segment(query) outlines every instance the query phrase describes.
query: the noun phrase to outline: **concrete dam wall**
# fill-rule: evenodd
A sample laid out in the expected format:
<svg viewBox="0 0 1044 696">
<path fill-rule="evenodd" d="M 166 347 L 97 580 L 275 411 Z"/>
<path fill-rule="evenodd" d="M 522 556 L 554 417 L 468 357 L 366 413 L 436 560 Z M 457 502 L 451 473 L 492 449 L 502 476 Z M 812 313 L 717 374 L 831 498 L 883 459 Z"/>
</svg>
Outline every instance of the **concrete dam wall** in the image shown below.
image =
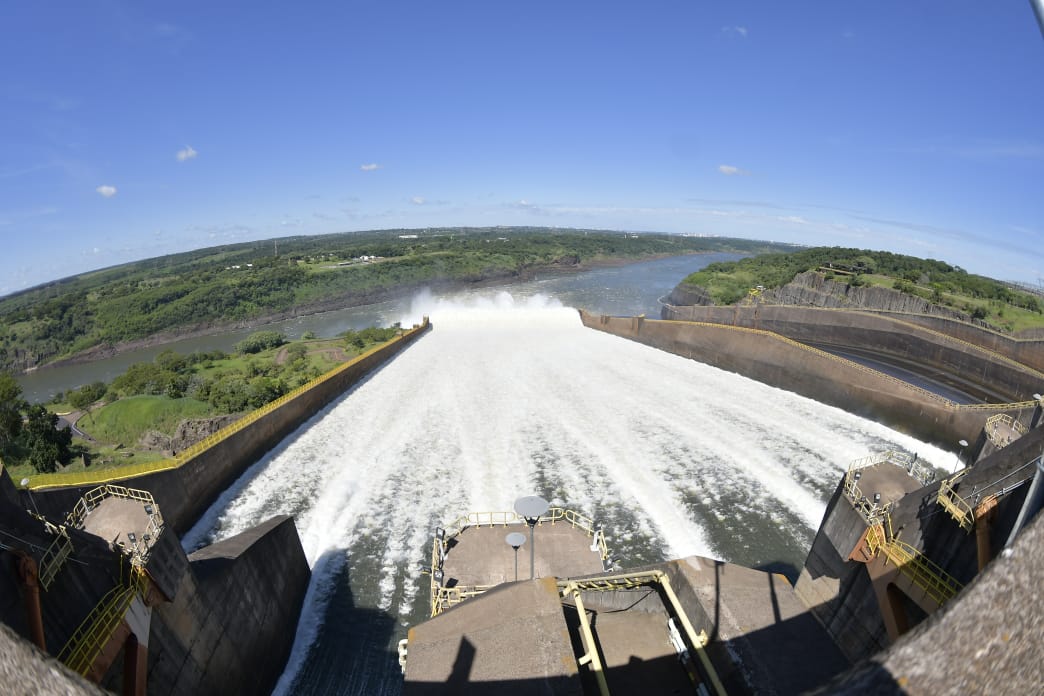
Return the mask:
<svg viewBox="0 0 1044 696">
<path fill-rule="evenodd" d="M 809 347 L 774 332 L 723 323 L 702 323 L 599 316 L 580 311 L 585 326 L 627 338 L 764 382 L 881 422 L 910 435 L 948 447 L 961 438 L 977 443 L 988 417 L 998 411 L 976 407 L 960 407 L 927 391 L 858 364 Z M 1004 410 L 1028 421 L 1034 411 L 1031 403 Z M 722 318 L 740 308 L 709 307 Z"/>
<path fill-rule="evenodd" d="M 847 347 L 872 347 L 876 352 L 916 363 L 931 365 L 980 385 L 988 385 L 1010 402 L 1028 401 L 1044 387 L 1044 341 L 1012 339 L 977 327 L 938 317 L 776 305 L 730 306 L 668 306 L 661 311 L 664 319 L 718 324 L 770 331 L 801 342 L 811 342 Z"/>
</svg>

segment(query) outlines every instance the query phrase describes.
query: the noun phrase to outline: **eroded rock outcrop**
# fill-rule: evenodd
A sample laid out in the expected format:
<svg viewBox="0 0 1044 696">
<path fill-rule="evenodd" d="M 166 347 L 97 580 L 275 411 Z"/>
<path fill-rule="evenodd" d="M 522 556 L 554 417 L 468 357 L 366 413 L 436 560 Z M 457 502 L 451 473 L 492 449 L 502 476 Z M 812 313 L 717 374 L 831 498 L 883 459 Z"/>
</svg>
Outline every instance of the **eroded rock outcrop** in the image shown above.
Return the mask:
<svg viewBox="0 0 1044 696">
<path fill-rule="evenodd" d="M 223 428 L 238 419 L 242 415 L 234 414 L 198 419 L 186 419 L 178 425 L 172 437 L 157 431 L 147 431 L 141 438 L 140 443 L 142 447 L 154 451 L 178 452 L 185 449 Z"/>
<path fill-rule="evenodd" d="M 956 320 L 998 330 L 987 323 L 974 319 L 967 314 L 948 307 L 936 304 L 918 296 L 879 286 L 854 287 L 846 283 L 833 281 L 814 271 L 796 274 L 792 281 L 779 288 L 765 291 L 762 296 L 762 301 L 769 304 L 879 311 L 937 316 Z M 668 303 L 677 306 L 709 306 L 715 304 L 708 294 L 702 287 L 680 283 L 668 297 Z"/>
</svg>

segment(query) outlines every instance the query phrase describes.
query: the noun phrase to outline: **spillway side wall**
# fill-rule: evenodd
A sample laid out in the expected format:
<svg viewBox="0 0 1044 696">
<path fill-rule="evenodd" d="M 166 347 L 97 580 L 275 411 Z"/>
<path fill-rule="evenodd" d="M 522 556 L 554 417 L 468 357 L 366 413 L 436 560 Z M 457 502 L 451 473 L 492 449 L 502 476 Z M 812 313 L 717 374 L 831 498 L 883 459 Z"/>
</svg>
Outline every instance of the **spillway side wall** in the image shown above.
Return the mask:
<svg viewBox="0 0 1044 696">
<path fill-rule="evenodd" d="M 932 365 L 977 384 L 987 385 L 1010 402 L 1027 401 L 1044 386 L 1044 375 L 1039 370 L 1044 360 L 1044 341 L 1018 341 L 957 322 L 936 321 L 930 325 L 916 317 L 834 309 L 768 305 L 748 306 L 666 306 L 663 310 L 663 319 L 721 324 L 770 331 L 801 342 L 812 342 L 842 347 L 867 348 L 900 359 Z"/>
<path fill-rule="evenodd" d="M 311 575 L 292 517 L 282 515 L 240 534 L 194 553 L 184 562 L 190 572 L 183 573 L 172 601 L 155 607 L 150 634 L 148 684 L 149 694 L 266 694 L 272 691 L 290 655 L 296 627 Z"/>
<path fill-rule="evenodd" d="M 233 483 L 248 467 L 326 406 L 362 380 L 411 343 L 431 326 L 426 325 L 377 350 L 269 412 L 252 423 L 225 437 L 178 467 L 118 481 L 119 485 L 150 491 L 159 505 L 166 525 L 180 537 L 190 528 L 227 487 Z M 53 519 L 61 519 L 89 489 L 95 488 L 94 484 L 33 491 L 31 495 L 23 491 L 26 505 L 35 504 L 42 513 Z"/>
<path fill-rule="evenodd" d="M 1044 340 L 1009 336 L 953 319 L 926 315 L 906 314 L 895 312 L 874 311 L 874 313 L 901 321 L 919 325 L 934 331 L 946 334 L 1005 356 L 1022 364 L 1039 371 L 1044 371 Z"/>
<path fill-rule="evenodd" d="M 584 325 L 737 373 L 883 423 L 913 436 L 949 447 L 959 439 L 977 440 L 990 411 L 954 408 L 951 403 L 900 381 L 847 361 L 795 343 L 770 332 L 750 330 L 726 325 L 599 316 L 581 312 Z"/>
</svg>

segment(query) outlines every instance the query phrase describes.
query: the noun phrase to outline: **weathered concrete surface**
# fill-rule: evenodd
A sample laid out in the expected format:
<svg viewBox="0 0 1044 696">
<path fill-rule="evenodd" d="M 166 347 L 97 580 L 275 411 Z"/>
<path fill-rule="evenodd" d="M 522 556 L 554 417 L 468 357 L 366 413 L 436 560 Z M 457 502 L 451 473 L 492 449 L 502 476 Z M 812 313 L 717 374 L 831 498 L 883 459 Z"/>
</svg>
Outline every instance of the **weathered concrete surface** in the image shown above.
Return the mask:
<svg viewBox="0 0 1044 696">
<path fill-rule="evenodd" d="M 109 693 L 67 668 L 56 659 L 41 652 L 5 625 L 0 622 L 0 693 L 45 696 L 64 694 L 68 696 L 101 696 Z"/>
<path fill-rule="evenodd" d="M 934 328 L 883 313 L 775 305 L 749 306 L 680 307 L 665 306 L 662 311 L 663 319 L 711 323 L 770 331 L 794 340 L 845 347 L 871 348 L 876 352 L 912 362 L 931 365 L 989 387 L 1012 402 L 1029 400 L 1044 384 L 1044 375 L 1039 365 L 1044 355 L 1044 341 L 1015 341 L 984 332 L 974 332 L 972 327 L 955 337 L 938 330 L 955 328 L 946 324 Z"/>
<path fill-rule="evenodd" d="M 118 482 L 122 485 L 151 492 L 163 511 L 165 523 L 180 537 L 195 524 L 199 517 L 244 470 L 324 407 L 409 345 L 426 331 L 414 332 L 366 357 L 347 369 L 286 403 L 247 427 L 228 437 L 176 469 L 148 474 Z M 95 485 L 35 491 L 33 496 L 42 513 L 54 519 L 62 518 L 84 494 Z M 22 492 L 26 506 L 28 493 Z"/>
<path fill-rule="evenodd" d="M 578 679 L 576 660 L 585 652 L 571 600 L 559 600 L 553 577 L 505 585 L 463 603 L 410 630 L 405 693 L 563 693 L 556 688 L 593 688 L 593 678 L 588 667 L 581 667 Z M 736 694 L 793 694 L 814 688 L 850 665 L 794 593 L 785 577 L 695 556 L 632 570 L 664 570 L 682 607 L 697 631 L 704 630 L 713 641 L 708 651 L 728 692 Z M 692 688 L 668 638 L 667 619 L 673 611 L 661 586 L 651 585 L 611 592 L 584 591 L 582 597 L 600 652 L 605 661 L 609 686 L 612 693 L 673 693 L 676 688 Z"/>
<path fill-rule="evenodd" d="M 581 312 L 582 321 L 587 326 L 687 357 L 767 383 L 887 424 L 898 430 L 947 447 L 961 438 L 975 443 L 991 411 L 957 408 L 950 402 L 900 381 L 845 360 L 802 346 L 771 332 L 721 324 L 700 324 L 678 321 L 663 321 L 599 316 Z M 1028 420 L 1034 409 L 1026 408 L 1024 414 L 1012 411 Z M 739 309 L 712 307 L 715 311 Z"/>
<path fill-rule="evenodd" d="M 492 585 L 515 581 L 515 551 L 504 541 L 507 533 L 516 532 L 526 535 L 526 543 L 518 550 L 518 580 L 528 580 L 530 576 L 530 545 L 528 528 L 524 523 L 504 526 L 484 527 L 469 527 L 452 539 L 443 566 L 445 584 L 454 581 L 458 585 Z M 571 527 L 568 523 L 560 522 L 556 524 L 545 523 L 535 528 L 535 577 L 553 576 L 570 577 L 602 572 L 602 565 L 598 551 L 591 551 L 592 540 L 583 530 Z"/>
<path fill-rule="evenodd" d="M 127 533 L 134 533 L 139 540 L 148 528 L 150 519 L 144 508 L 144 503 L 134 500 L 115 497 L 110 497 L 103 500 L 84 517 L 83 530 L 114 544 L 130 545 Z"/>
<path fill-rule="evenodd" d="M 849 663 L 799 599 L 784 576 L 699 557 L 691 557 L 670 562 L 667 567 L 674 588 L 697 630 L 706 630 L 712 641 L 708 649 L 728 693 L 795 694 L 814 688 L 847 667 Z"/>
<path fill-rule="evenodd" d="M 579 695 L 583 693 L 567 626 L 562 611 L 554 577 L 503 585 L 475 599 L 467 601 L 410 630 L 407 666 L 403 694 L 407 696 L 435 694 L 460 695 L 524 694 Z"/>
<path fill-rule="evenodd" d="M 311 575 L 291 516 L 279 516 L 236 536 L 197 551 L 188 557 L 190 571 L 183 574 L 172 601 L 155 608 L 149 654 L 149 694 L 211 694 L 244 693 L 261 694 L 270 692 L 282 672 L 292 646 L 298 617 Z"/>
</svg>

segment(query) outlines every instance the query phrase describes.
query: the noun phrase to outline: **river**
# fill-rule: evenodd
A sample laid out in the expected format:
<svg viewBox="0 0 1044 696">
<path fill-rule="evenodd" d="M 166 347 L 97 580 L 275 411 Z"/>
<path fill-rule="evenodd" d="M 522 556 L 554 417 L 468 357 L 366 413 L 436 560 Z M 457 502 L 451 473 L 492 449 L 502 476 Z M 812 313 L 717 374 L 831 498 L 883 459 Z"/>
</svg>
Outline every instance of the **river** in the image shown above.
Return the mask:
<svg viewBox="0 0 1044 696">
<path fill-rule="evenodd" d="M 849 462 L 870 453 L 898 447 L 942 468 L 953 465 L 953 455 L 868 420 L 773 387 L 681 357 L 583 327 L 571 302 L 554 288 L 568 279 L 549 278 L 506 291 L 488 290 L 455 299 L 418 297 L 400 318 L 408 322 L 428 313 L 434 329 L 293 433 L 227 490 L 182 541 L 187 549 L 232 536 L 277 514 L 293 514 L 313 573 L 291 658 L 276 693 L 399 694 L 402 684 L 393 646 L 428 613 L 427 580 L 418 570 L 428 560 L 433 529 L 469 511 L 510 510 L 516 497 L 533 493 L 593 516 L 605 529 L 614 556 L 626 567 L 695 553 L 794 575 L 802 564 L 828 500 Z M 604 312 L 614 308 L 594 302 L 586 306 Z M 607 279 L 627 269 L 602 269 Z M 653 309 L 631 306 L 620 314 Z"/>
<path fill-rule="evenodd" d="M 16 377 L 29 402 L 45 402 L 57 393 L 98 380 L 109 382 L 135 362 L 150 361 L 158 354 L 169 349 L 186 355 L 194 351 L 233 350 L 236 343 L 255 331 L 265 329 L 283 331 L 289 338 L 298 338 L 309 331 L 320 337 L 331 337 L 349 329 L 359 329 L 377 325 L 386 326 L 400 319 L 410 306 L 410 297 L 365 306 L 347 308 L 272 323 L 261 327 L 223 332 L 130 351 L 113 357 L 84 364 L 46 368 Z M 624 315 L 644 314 L 658 318 L 660 309 L 658 299 L 667 294 L 685 276 L 713 262 L 739 259 L 740 255 L 719 253 L 673 257 L 584 271 L 538 274 L 533 280 L 503 285 L 517 297 L 524 298 L 540 293 L 551 295 L 568 304 L 607 314 Z M 445 296 L 461 296 L 469 293 L 453 292 Z"/>
</svg>

